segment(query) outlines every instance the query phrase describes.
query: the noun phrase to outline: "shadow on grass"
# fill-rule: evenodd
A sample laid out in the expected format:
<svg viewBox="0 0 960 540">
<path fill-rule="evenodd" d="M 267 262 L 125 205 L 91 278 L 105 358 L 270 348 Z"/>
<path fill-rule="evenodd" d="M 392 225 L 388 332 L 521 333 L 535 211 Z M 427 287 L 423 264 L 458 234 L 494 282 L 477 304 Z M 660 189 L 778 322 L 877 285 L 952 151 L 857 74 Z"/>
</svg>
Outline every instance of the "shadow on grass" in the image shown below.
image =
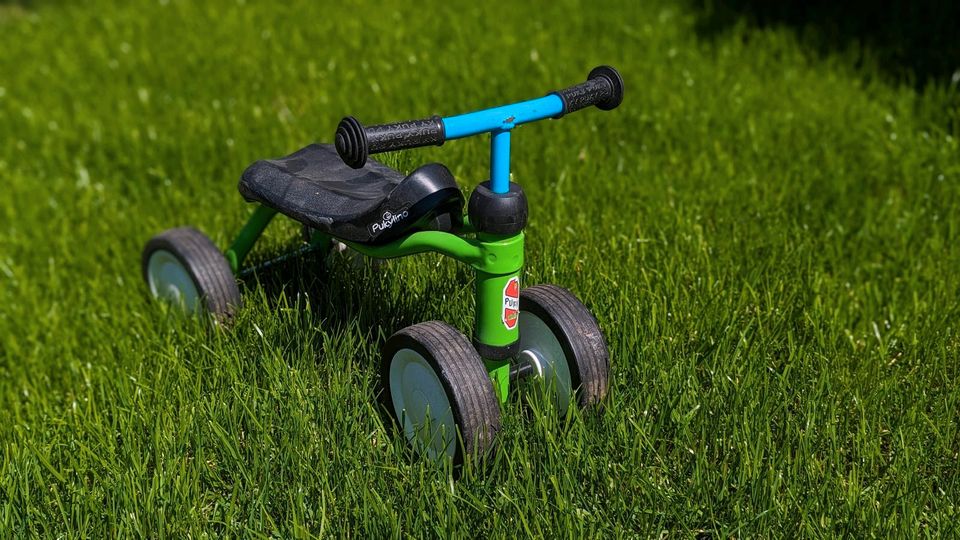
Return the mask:
<svg viewBox="0 0 960 540">
<path fill-rule="evenodd" d="M 377 343 L 377 350 L 389 335 L 410 325 L 438 318 L 435 304 L 418 299 L 416 289 L 404 279 L 398 279 L 394 275 L 398 270 L 391 261 L 378 261 L 349 251 L 345 253 L 309 252 L 297 257 L 291 257 L 250 274 L 244 279 L 245 296 L 255 290 L 265 298 L 271 309 L 280 309 L 285 306 L 300 307 L 304 325 L 321 324 L 324 330 L 336 333 L 345 332 L 352 328 L 358 328 Z M 470 277 L 467 268 L 459 265 L 454 279 L 429 279 L 429 295 L 439 298 L 452 298 L 462 291 L 463 285 Z M 377 374 L 377 411 L 382 423 L 397 436 L 402 436 L 388 404 L 383 401 L 378 351 L 369 367 Z M 302 335 L 305 340 L 314 340 L 314 350 L 322 350 L 320 333 L 311 331 Z M 309 307 L 294 299 L 304 297 L 309 298 Z M 293 347 L 305 347 L 307 343 L 299 342 Z M 286 252 L 269 254 L 276 257 Z"/>
<path fill-rule="evenodd" d="M 259 289 L 273 308 L 279 308 L 283 298 L 291 300 L 299 296 L 309 298 L 311 314 L 331 329 L 342 330 L 356 323 L 364 327 L 381 328 L 388 335 L 401 327 L 412 323 L 417 314 L 402 302 L 391 302 L 388 287 L 392 285 L 377 275 L 377 268 L 359 255 L 356 260 L 349 260 L 338 254 L 325 255 L 319 252 L 309 252 L 261 268 L 244 279 L 247 290 Z M 330 262 L 327 257 L 335 259 Z"/>
<path fill-rule="evenodd" d="M 278 262 L 248 275 L 244 280 L 248 294 L 257 288 L 274 310 L 283 304 L 292 305 L 295 298 L 305 296 L 309 301 L 309 309 L 313 321 L 322 321 L 326 329 L 341 331 L 353 326 L 371 330 L 371 335 L 386 338 L 396 331 L 413 324 L 438 318 L 435 302 L 418 297 L 417 291 L 404 279 L 397 278 L 397 262 L 390 260 L 378 261 L 351 251 L 344 253 L 330 253 L 310 252 Z M 471 279 L 468 269 L 462 265 L 457 267 L 455 279 L 429 279 L 429 297 L 436 298 L 453 298 L 462 294 L 464 284 Z"/>
<path fill-rule="evenodd" d="M 711 38 L 742 21 L 760 28 L 783 26 L 795 29 L 806 44 L 821 54 L 861 49 L 861 61 L 866 54 L 873 58 L 880 69 L 898 81 L 908 82 L 921 89 L 931 81 L 957 86 L 960 78 L 960 40 L 957 36 L 957 26 L 960 21 L 960 2 L 953 0 L 853 0 L 842 2 L 827 0 L 689 0 L 700 15 L 697 28 L 701 37 Z"/>
</svg>

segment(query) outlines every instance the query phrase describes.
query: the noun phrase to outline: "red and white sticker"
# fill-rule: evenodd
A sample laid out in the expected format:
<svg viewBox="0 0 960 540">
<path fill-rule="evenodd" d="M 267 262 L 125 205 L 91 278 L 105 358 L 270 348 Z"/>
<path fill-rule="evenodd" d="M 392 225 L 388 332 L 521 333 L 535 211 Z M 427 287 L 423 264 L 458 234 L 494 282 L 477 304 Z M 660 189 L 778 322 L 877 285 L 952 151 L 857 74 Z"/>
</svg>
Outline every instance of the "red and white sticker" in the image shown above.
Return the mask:
<svg viewBox="0 0 960 540">
<path fill-rule="evenodd" d="M 519 278 L 515 276 L 509 279 L 504 288 L 503 293 L 503 304 L 502 319 L 505 326 L 508 330 L 512 330 L 516 328 L 518 320 L 519 310 L 519 290 L 520 292 Z"/>
</svg>

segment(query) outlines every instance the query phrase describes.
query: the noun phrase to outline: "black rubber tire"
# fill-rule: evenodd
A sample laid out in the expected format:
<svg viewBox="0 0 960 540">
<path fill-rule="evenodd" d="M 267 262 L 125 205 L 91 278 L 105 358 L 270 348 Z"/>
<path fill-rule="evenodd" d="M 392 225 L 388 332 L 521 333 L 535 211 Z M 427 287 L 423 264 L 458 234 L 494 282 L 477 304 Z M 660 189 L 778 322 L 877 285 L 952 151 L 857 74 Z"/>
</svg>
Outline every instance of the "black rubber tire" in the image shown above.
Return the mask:
<svg viewBox="0 0 960 540">
<path fill-rule="evenodd" d="M 155 236 L 148 241 L 143 251 L 141 261 L 143 278 L 149 289 L 148 265 L 151 257 L 157 250 L 163 250 L 172 254 L 185 268 L 202 299 L 202 303 L 208 312 L 220 321 L 230 320 L 241 305 L 240 292 L 234 275 L 226 258 L 211 240 L 201 232 L 191 227 L 180 227 L 165 231 Z"/>
<path fill-rule="evenodd" d="M 450 325 L 436 320 L 412 325 L 393 334 L 383 346 L 380 370 L 381 394 L 382 404 L 390 413 L 402 434 L 404 429 L 400 424 L 400 411 L 395 410 L 390 387 L 390 370 L 395 354 L 402 349 L 412 349 L 427 361 L 440 381 L 450 403 L 458 434 L 453 461 L 456 466 L 462 464 L 467 456 L 485 457 L 492 449 L 501 424 L 499 404 L 489 375 L 479 355 L 465 336 Z"/>
<path fill-rule="evenodd" d="M 541 319 L 556 337 L 562 348 L 570 371 L 572 387 L 581 408 L 589 408 L 600 404 L 607 393 L 609 382 L 609 351 L 604 337 L 594 316 L 570 291 L 555 285 L 545 284 L 523 289 L 520 294 L 520 317 L 527 311 Z"/>
</svg>

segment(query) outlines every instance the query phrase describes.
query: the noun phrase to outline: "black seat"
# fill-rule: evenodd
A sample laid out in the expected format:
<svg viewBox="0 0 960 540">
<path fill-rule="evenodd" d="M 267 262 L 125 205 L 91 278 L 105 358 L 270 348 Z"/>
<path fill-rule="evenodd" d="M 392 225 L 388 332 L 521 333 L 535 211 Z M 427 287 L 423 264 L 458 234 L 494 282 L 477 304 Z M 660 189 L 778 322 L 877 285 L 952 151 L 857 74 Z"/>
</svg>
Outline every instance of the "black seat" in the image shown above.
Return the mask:
<svg viewBox="0 0 960 540">
<path fill-rule="evenodd" d="M 344 164 L 332 144 L 312 144 L 284 158 L 257 161 L 245 170 L 239 183 L 239 191 L 249 201 L 255 201 L 272 208 L 306 225 L 341 239 L 364 243 L 385 243 L 413 230 L 432 229 L 448 230 L 461 224 L 464 199 L 451 173 L 444 165 L 437 163 L 424 165 L 406 176 L 395 170 L 371 159 L 360 169 L 354 169 Z"/>
</svg>

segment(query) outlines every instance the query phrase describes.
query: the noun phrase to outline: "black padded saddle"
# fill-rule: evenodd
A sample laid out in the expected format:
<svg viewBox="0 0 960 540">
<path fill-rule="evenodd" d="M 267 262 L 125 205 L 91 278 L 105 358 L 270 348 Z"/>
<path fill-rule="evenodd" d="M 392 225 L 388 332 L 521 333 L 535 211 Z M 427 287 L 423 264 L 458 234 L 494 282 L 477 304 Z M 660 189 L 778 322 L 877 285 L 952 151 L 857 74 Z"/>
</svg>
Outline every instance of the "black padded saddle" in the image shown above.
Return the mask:
<svg viewBox="0 0 960 540">
<path fill-rule="evenodd" d="M 332 144 L 312 144 L 286 157 L 257 161 L 245 170 L 239 183 L 239 190 L 246 200 L 257 202 L 274 209 L 308 226 L 341 239 L 370 244 L 385 243 L 411 231 L 430 229 L 449 230 L 462 224 L 463 196 L 450 171 L 442 164 L 432 163 L 420 167 L 407 176 L 372 159 L 359 169 L 353 169 L 343 162 Z"/>
</svg>

